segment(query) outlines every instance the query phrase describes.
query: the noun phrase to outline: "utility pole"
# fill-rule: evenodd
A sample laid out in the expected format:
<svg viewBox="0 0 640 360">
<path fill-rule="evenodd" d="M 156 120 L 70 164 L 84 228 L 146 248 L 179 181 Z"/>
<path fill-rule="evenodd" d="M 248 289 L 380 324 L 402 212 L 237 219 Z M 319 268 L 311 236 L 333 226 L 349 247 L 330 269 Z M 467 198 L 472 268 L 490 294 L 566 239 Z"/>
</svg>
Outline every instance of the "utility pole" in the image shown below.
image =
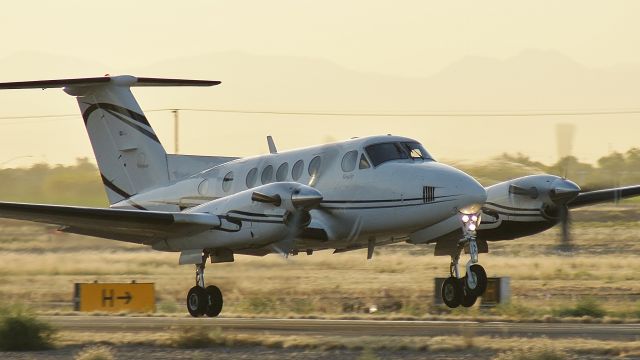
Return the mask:
<svg viewBox="0 0 640 360">
<path fill-rule="evenodd" d="M 174 115 L 174 153 L 178 155 L 179 149 L 179 113 L 177 109 L 175 109 L 171 111 Z"/>
</svg>

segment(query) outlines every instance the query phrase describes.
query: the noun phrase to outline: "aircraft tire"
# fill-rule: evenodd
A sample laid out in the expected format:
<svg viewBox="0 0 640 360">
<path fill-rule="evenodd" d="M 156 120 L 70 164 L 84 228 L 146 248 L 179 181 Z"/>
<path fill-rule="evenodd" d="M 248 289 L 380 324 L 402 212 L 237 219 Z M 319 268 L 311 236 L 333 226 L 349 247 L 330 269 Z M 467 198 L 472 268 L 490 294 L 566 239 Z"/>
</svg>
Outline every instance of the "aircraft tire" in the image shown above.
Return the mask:
<svg viewBox="0 0 640 360">
<path fill-rule="evenodd" d="M 461 302 L 461 306 L 465 307 L 466 308 L 473 306 L 477 300 L 478 296 L 472 293 L 465 291 L 462 298 Z"/>
<path fill-rule="evenodd" d="M 486 272 L 482 266 L 478 264 L 475 264 L 470 266 L 470 271 L 476 278 L 476 284 L 475 288 L 471 289 L 467 282 L 467 277 L 471 274 L 467 274 L 464 279 L 464 284 L 466 292 L 473 294 L 477 297 L 482 296 L 486 290 L 487 286 L 487 277 Z"/>
<path fill-rule="evenodd" d="M 193 286 L 189 291 L 187 297 L 187 309 L 191 316 L 195 317 L 199 317 L 205 314 L 209 303 L 209 297 L 205 289 L 198 286 Z"/>
<path fill-rule="evenodd" d="M 223 298 L 222 294 L 220 290 L 217 286 L 211 285 L 207 286 L 205 290 L 208 296 L 209 302 L 206 310 L 205 315 L 209 317 L 217 317 L 220 313 L 222 309 L 223 305 Z"/>
<path fill-rule="evenodd" d="M 456 308 L 461 304 L 463 296 L 463 287 L 461 281 L 454 277 L 450 277 L 445 279 L 442 285 L 441 291 L 442 297 L 443 302 L 450 308 Z"/>
</svg>

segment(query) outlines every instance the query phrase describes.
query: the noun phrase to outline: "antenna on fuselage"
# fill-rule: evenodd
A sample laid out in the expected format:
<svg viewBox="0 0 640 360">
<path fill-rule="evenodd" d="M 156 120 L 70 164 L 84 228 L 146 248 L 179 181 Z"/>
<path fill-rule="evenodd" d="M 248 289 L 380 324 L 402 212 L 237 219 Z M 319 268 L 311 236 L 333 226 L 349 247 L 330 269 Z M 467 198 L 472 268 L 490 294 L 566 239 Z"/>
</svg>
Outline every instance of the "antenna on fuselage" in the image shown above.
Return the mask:
<svg viewBox="0 0 640 360">
<path fill-rule="evenodd" d="M 271 154 L 277 154 L 277 149 L 272 136 L 268 135 L 267 138 L 268 147 Z"/>
</svg>

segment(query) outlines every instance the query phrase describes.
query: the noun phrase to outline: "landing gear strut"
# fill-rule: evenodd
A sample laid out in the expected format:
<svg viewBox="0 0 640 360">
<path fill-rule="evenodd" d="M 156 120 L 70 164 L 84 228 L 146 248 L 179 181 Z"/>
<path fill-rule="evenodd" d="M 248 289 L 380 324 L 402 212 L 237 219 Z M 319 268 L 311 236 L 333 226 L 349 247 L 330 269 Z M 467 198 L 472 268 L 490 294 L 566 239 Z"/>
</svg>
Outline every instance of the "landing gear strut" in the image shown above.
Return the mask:
<svg viewBox="0 0 640 360">
<path fill-rule="evenodd" d="M 209 253 L 205 253 L 201 263 L 196 265 L 196 285 L 189 290 L 187 297 L 187 309 L 191 316 L 198 317 L 205 315 L 211 317 L 215 317 L 219 315 L 222 309 L 223 303 L 223 299 L 222 294 L 219 288 L 213 285 L 205 287 L 204 274 L 206 261 L 209 257 Z"/>
<path fill-rule="evenodd" d="M 450 308 L 455 308 L 461 305 L 464 307 L 470 307 L 474 305 L 478 297 L 485 293 L 487 282 L 487 278 L 486 273 L 482 266 L 478 264 L 478 247 L 476 241 L 476 229 L 480 222 L 480 214 L 465 215 L 461 216 L 462 225 L 464 237 L 458 243 L 456 252 L 451 256 L 450 271 L 450 277 L 444 281 L 441 290 L 443 302 Z M 470 257 L 466 265 L 466 273 L 464 277 L 460 276 L 458 265 L 462 250 L 468 246 Z"/>
</svg>

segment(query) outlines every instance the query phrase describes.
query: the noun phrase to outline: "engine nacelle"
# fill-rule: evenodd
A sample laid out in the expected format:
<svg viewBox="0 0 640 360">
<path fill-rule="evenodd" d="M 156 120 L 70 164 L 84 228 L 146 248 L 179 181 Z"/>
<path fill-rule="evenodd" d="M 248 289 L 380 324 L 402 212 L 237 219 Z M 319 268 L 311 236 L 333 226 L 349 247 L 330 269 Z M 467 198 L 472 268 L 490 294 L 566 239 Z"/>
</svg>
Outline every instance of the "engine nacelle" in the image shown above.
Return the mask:
<svg viewBox="0 0 640 360">
<path fill-rule="evenodd" d="M 203 213 L 215 215 L 220 219 L 220 226 L 207 231 L 187 236 L 171 238 L 153 245 L 155 249 L 162 250 L 173 250 L 219 248 L 237 249 L 252 247 L 260 247 L 294 237 L 298 231 L 307 226 L 311 220 L 309 210 L 319 204 L 322 200 L 322 195 L 315 189 L 299 183 L 289 182 L 281 182 L 264 185 L 250 189 L 188 209 L 186 213 Z"/>
<path fill-rule="evenodd" d="M 487 200 L 482 210 L 482 221 L 478 230 L 479 237 L 488 240 L 497 240 L 510 239 L 537 233 L 551 227 L 557 223 L 560 213 L 567 203 L 576 197 L 580 190 L 579 186 L 569 180 L 556 176 L 555 175 L 532 175 L 503 182 L 487 188 Z"/>
</svg>

